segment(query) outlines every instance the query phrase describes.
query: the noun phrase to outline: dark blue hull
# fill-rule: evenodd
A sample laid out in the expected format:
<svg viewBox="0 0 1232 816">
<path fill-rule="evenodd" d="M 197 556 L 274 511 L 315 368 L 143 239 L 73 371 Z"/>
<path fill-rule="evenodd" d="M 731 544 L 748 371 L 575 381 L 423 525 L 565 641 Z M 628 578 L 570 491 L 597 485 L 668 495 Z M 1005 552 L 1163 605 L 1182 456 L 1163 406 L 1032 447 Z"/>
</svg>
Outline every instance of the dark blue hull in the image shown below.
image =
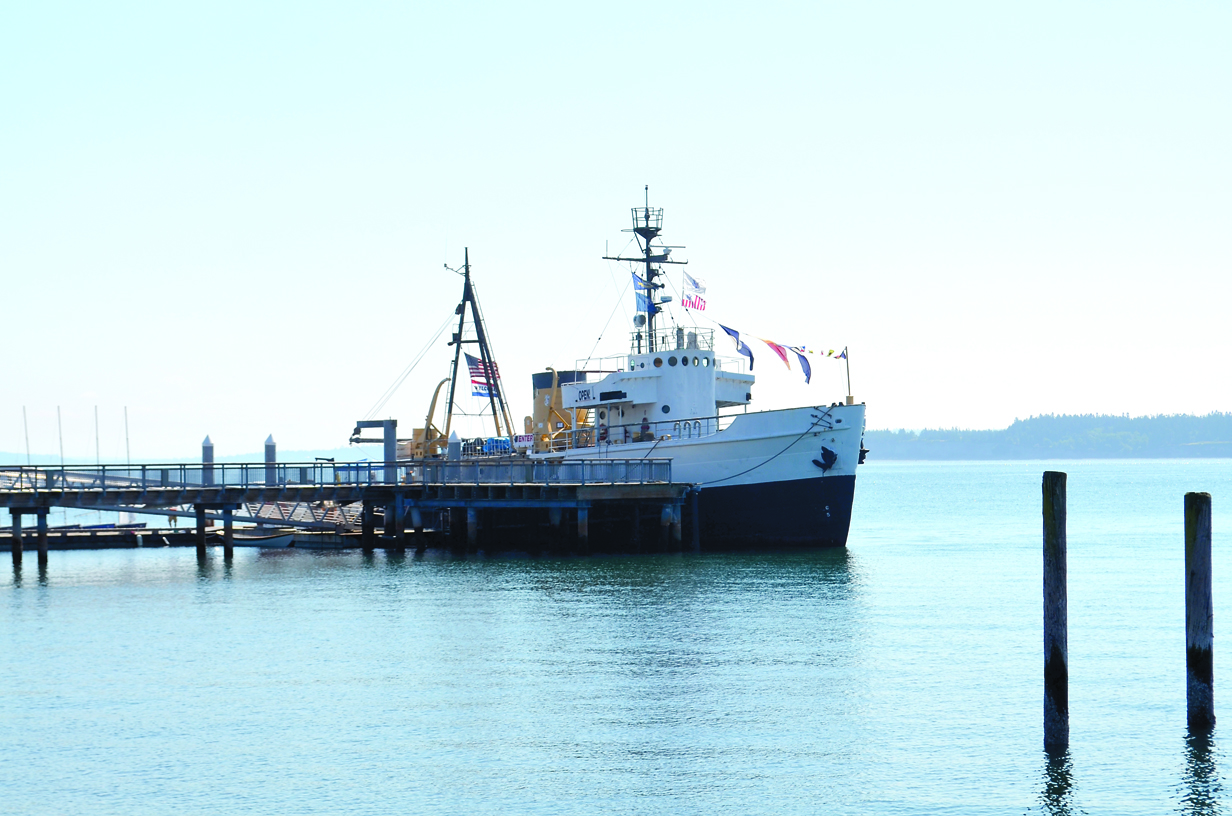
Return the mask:
<svg viewBox="0 0 1232 816">
<path fill-rule="evenodd" d="M 844 547 L 848 536 L 856 477 L 851 475 L 745 485 L 704 487 L 698 495 L 701 549 L 764 549 Z M 691 535 L 692 502 L 687 500 L 684 509 L 684 535 Z"/>
<path fill-rule="evenodd" d="M 671 512 L 661 501 L 600 502 L 589 508 L 588 539 L 583 542 L 578 531 L 578 509 L 562 508 L 556 525 L 550 524 L 550 515 L 544 508 L 514 507 L 480 509 L 477 514 L 477 542 L 467 545 L 468 526 L 462 511 L 442 511 L 432 524 L 436 528 L 431 545 L 484 550 L 490 553 L 522 551 L 545 554 L 651 553 L 688 551 L 693 548 L 694 495 L 685 494 L 677 540 L 670 525 Z M 844 548 L 850 524 L 855 476 L 828 476 L 750 485 L 702 487 L 696 495 L 698 548 L 702 551 L 776 551 L 797 548 Z"/>
</svg>

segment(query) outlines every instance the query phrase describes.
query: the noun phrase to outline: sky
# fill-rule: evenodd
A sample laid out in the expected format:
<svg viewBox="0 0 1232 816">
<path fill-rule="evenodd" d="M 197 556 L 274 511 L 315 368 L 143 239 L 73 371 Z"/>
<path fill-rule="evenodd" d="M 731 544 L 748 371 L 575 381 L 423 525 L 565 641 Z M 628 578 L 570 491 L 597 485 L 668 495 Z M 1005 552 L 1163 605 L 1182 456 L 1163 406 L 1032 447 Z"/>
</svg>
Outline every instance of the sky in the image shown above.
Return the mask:
<svg viewBox="0 0 1232 816">
<path fill-rule="evenodd" d="M 259 451 L 268 434 L 285 450 L 338 447 L 454 311 L 462 284 L 454 273 L 466 247 L 515 418 L 530 413 L 530 373 L 627 350 L 633 302 L 626 268 L 600 257 L 625 247 L 630 208 L 649 200 L 665 209 L 665 239 L 708 286 L 708 316 L 756 337 L 820 348 L 849 348 L 852 394 L 867 405 L 868 428 L 997 428 L 1038 413 L 1151 414 L 1232 410 L 1229 243 L 1232 208 L 1232 7 L 1218 3 L 470 3 L 48 3 L 0 4 L 0 322 L 5 364 L 0 380 L 0 451 L 47 453 L 58 452 L 57 405 L 67 458 L 95 458 L 107 461 L 193 458 L 208 433 L 220 456 Z M 821 361 L 810 386 L 754 341 L 754 409 L 835 402 L 847 394 L 843 364 Z M 437 342 L 382 411 L 407 429 L 422 423 L 434 385 L 448 374 L 449 348 Z"/>
</svg>

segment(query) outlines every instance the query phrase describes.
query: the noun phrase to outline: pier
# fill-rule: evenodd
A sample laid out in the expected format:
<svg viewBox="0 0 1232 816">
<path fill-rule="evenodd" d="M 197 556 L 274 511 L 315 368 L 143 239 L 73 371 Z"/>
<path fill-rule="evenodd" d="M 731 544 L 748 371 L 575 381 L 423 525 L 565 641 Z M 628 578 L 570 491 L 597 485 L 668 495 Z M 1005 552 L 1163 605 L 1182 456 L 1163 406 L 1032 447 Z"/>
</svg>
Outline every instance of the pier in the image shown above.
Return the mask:
<svg viewBox="0 0 1232 816">
<path fill-rule="evenodd" d="M 195 527 L 195 543 L 202 554 L 208 543 L 210 522 L 222 522 L 222 542 L 228 553 L 234 545 L 234 523 L 297 529 L 303 535 L 318 534 L 336 541 L 354 540 L 354 546 L 422 549 L 430 543 L 468 551 L 488 546 L 588 553 L 599 549 L 679 546 L 682 540 L 680 520 L 691 486 L 672 482 L 670 459 L 608 459 L 549 461 L 512 457 L 464 460 L 411 460 L 351 463 L 315 462 L 310 463 L 152 464 L 47 467 L 0 466 L 0 505 L 13 514 L 12 553 L 16 562 L 24 551 L 23 517 L 35 516 L 40 561 L 45 561 L 49 536 L 47 517 L 53 507 L 171 516 L 192 516 Z"/>
</svg>

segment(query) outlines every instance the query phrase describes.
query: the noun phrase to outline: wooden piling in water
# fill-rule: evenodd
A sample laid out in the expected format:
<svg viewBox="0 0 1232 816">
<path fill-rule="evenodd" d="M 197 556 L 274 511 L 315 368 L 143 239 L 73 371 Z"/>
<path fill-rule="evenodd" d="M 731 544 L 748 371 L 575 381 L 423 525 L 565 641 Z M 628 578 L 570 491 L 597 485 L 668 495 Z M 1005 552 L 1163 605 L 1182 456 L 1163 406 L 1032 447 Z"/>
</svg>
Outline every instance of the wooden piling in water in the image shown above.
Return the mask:
<svg viewBox="0 0 1232 816">
<path fill-rule="evenodd" d="M 1042 486 L 1043 536 L 1043 621 L 1044 643 L 1044 741 L 1046 751 L 1062 751 L 1068 748 L 1069 738 L 1066 550 L 1066 474 L 1062 472 L 1044 472 Z"/>
<path fill-rule="evenodd" d="M 11 547 L 12 559 L 14 566 L 20 567 L 23 559 L 23 545 L 22 534 L 21 513 L 18 511 L 11 511 L 12 527 L 12 543 Z"/>
<path fill-rule="evenodd" d="M 234 550 L 233 521 L 233 512 L 229 507 L 222 510 L 223 515 L 224 531 L 224 561 L 229 561 L 233 558 Z"/>
<path fill-rule="evenodd" d="M 364 501 L 362 504 L 361 517 L 361 547 L 365 553 L 371 553 L 374 545 L 375 527 L 374 508 L 370 502 Z"/>
<path fill-rule="evenodd" d="M 48 508 L 40 508 L 37 512 L 37 537 L 38 563 L 40 567 L 46 566 L 48 562 Z"/>
<path fill-rule="evenodd" d="M 1213 693 L 1213 614 L 1211 568 L 1211 498 L 1209 493 L 1190 492 L 1185 495 L 1186 646 L 1187 686 L 1187 718 L 1191 728 L 1208 729 L 1215 724 Z"/>
<path fill-rule="evenodd" d="M 468 548 L 473 548 L 477 546 L 478 532 L 478 513 L 475 507 L 469 507 L 466 509 L 467 529 L 467 544 Z"/>
<path fill-rule="evenodd" d="M 589 527 L 588 523 L 589 509 L 585 507 L 580 507 L 577 511 L 577 526 L 579 546 L 580 550 L 584 553 L 589 552 Z"/>
<path fill-rule="evenodd" d="M 205 558 L 206 554 L 206 511 L 204 506 L 200 504 L 194 505 L 196 528 L 196 548 L 198 558 Z"/>
</svg>

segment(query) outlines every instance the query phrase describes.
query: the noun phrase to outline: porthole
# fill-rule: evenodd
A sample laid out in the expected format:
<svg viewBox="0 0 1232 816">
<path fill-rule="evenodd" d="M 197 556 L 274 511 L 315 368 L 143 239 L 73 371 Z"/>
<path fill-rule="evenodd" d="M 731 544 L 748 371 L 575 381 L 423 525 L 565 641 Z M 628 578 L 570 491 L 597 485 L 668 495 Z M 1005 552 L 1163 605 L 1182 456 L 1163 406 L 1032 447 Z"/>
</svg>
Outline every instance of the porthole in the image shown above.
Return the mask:
<svg viewBox="0 0 1232 816">
<path fill-rule="evenodd" d="M 666 405 L 663 405 L 661 410 L 665 414 L 670 413 L 670 406 L 665 404 Z"/>
<path fill-rule="evenodd" d="M 681 362 L 682 366 L 688 366 L 689 364 L 689 357 L 685 356 L 681 358 Z"/>
<path fill-rule="evenodd" d="M 606 412 L 600 409 L 599 413 L 599 417 L 601 420 L 606 419 Z"/>
<path fill-rule="evenodd" d="M 710 365 L 710 359 L 708 358 L 703 358 L 702 363 L 703 367 L 709 367 Z"/>
<path fill-rule="evenodd" d="M 668 362 L 670 366 L 676 366 L 678 362 L 676 356 L 672 356 L 668 358 Z"/>
<path fill-rule="evenodd" d="M 699 364 L 699 359 L 696 357 L 694 357 L 692 362 L 695 367 Z"/>
<path fill-rule="evenodd" d="M 656 357 L 653 362 L 654 367 L 658 368 L 663 366 L 663 362 L 662 358 Z"/>
</svg>

